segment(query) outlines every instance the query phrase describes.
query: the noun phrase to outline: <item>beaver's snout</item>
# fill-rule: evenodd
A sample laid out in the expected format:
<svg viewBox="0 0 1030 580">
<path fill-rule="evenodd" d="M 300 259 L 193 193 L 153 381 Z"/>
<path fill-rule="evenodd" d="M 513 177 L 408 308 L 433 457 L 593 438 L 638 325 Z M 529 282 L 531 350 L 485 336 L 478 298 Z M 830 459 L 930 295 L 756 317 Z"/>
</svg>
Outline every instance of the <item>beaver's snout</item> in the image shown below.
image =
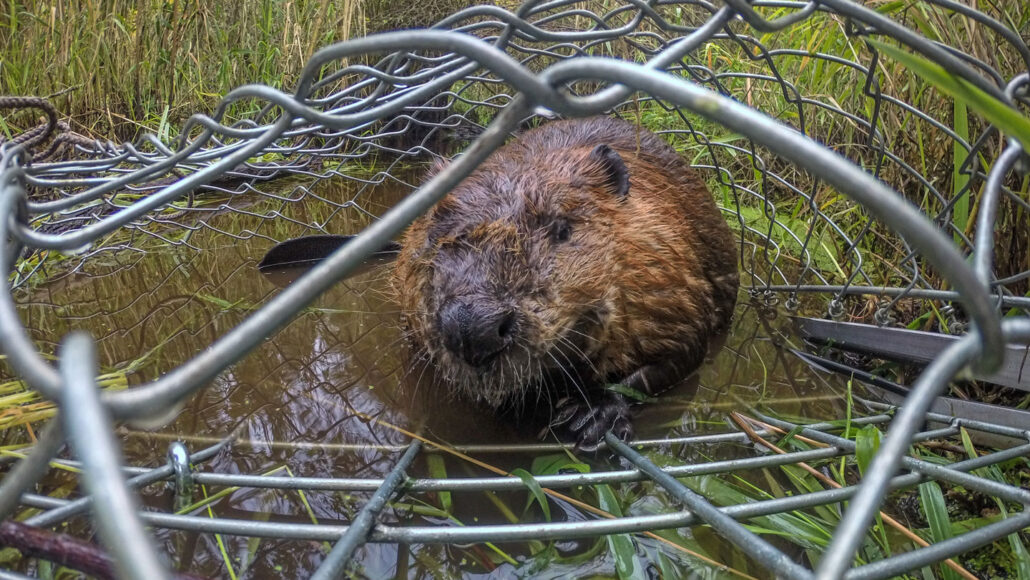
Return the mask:
<svg viewBox="0 0 1030 580">
<path fill-rule="evenodd" d="M 439 325 L 445 347 L 474 367 L 484 366 L 499 356 L 513 340 L 515 325 L 515 312 L 502 306 L 489 304 L 479 301 L 454 301 L 444 306 L 439 312 Z"/>
</svg>

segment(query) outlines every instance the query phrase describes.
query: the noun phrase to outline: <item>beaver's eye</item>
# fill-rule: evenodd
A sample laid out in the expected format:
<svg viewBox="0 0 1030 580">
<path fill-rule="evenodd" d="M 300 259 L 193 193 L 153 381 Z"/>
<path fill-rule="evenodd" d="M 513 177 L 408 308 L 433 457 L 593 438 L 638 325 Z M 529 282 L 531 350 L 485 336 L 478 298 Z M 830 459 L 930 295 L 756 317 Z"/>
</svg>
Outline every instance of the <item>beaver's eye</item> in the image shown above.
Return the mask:
<svg viewBox="0 0 1030 580">
<path fill-rule="evenodd" d="M 559 220 L 555 225 L 553 236 L 556 242 L 567 242 L 571 239 L 572 231 L 571 225 L 565 220 Z"/>
</svg>

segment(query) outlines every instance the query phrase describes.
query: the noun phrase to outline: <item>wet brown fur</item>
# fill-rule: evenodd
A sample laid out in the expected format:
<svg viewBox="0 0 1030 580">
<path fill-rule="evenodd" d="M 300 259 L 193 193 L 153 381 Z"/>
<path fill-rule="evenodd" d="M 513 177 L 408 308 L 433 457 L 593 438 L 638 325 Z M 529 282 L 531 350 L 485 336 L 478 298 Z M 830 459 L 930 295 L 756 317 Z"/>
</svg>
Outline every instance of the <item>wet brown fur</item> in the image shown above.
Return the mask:
<svg viewBox="0 0 1030 580">
<path fill-rule="evenodd" d="M 407 335 L 421 357 L 427 357 L 454 390 L 496 406 L 528 396 L 543 397 L 555 377 L 583 394 L 603 383 L 622 381 L 644 366 L 677 356 L 690 371 L 703 361 L 709 338 L 725 327 L 731 315 L 738 288 L 736 249 L 734 237 L 704 184 L 671 147 L 655 135 L 623 120 L 601 117 L 582 120 L 556 121 L 525 133 L 497 151 L 430 212 L 412 224 L 404 236 L 392 284 L 404 314 Z M 440 306 L 455 298 L 516 309 L 516 342 L 485 369 L 474 369 L 445 348 L 434 317 Z M 603 143 L 620 154 L 630 176 L 627 196 L 615 195 L 609 174 L 590 152 Z M 554 231 L 565 223 L 571 227 L 571 240 L 558 242 Z"/>
</svg>

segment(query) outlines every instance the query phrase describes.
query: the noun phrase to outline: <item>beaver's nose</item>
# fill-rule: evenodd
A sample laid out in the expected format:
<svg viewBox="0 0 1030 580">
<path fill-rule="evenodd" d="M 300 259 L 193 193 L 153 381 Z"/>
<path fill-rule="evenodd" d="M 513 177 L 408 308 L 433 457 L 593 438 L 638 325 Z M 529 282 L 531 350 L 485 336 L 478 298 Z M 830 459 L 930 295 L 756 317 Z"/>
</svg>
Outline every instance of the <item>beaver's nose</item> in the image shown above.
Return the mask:
<svg viewBox="0 0 1030 580">
<path fill-rule="evenodd" d="M 510 310 L 463 302 L 453 302 L 443 307 L 438 315 L 445 347 L 475 367 L 483 366 L 496 358 L 511 342 L 515 325 L 515 313 Z"/>
</svg>

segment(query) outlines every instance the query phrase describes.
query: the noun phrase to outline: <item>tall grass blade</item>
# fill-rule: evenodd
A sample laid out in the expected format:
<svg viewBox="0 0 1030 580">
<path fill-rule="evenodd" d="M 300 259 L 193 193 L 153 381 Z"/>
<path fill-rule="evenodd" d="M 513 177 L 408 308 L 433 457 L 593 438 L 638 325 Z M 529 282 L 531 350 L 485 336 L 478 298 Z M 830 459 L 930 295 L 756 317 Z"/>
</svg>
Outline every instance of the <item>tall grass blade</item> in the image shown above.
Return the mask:
<svg viewBox="0 0 1030 580">
<path fill-rule="evenodd" d="M 953 145 L 953 195 L 957 199 L 952 210 L 952 221 L 958 231 L 953 235 L 957 245 L 961 239 L 958 232 L 965 232 L 968 224 L 971 191 L 966 191 L 969 180 L 969 175 L 960 171 L 968 156 L 968 152 L 957 140 Z M 968 113 L 966 104 L 959 99 L 955 99 L 953 106 L 953 129 L 965 142 L 969 143 Z"/>
<path fill-rule="evenodd" d="M 426 456 L 427 465 L 430 476 L 437 479 L 447 479 L 447 474 L 446 467 L 444 459 L 441 455 L 431 454 Z M 448 514 L 452 513 L 452 494 L 448 491 L 440 491 L 436 494 L 440 502 L 440 507 Z"/>
<path fill-rule="evenodd" d="M 881 432 L 873 425 L 867 425 L 856 433 L 856 458 L 860 473 L 864 476 L 868 467 L 879 448 L 881 440 Z"/>
<path fill-rule="evenodd" d="M 1024 149 L 1030 149 L 1030 119 L 1012 108 L 963 79 L 953 75 L 940 66 L 930 61 L 875 39 L 868 39 L 869 42 L 943 92 L 964 103 L 992 123 L 1020 142 Z"/>
<path fill-rule="evenodd" d="M 615 534 L 607 536 L 609 547 L 615 559 L 616 570 L 620 579 L 624 580 L 632 578 L 637 579 L 647 578 L 637 559 L 634 542 L 629 534 Z M 615 495 L 610 486 L 606 485 L 597 485 L 597 490 L 602 509 L 618 517 L 622 517 L 622 511 Z"/>
<path fill-rule="evenodd" d="M 931 539 L 934 543 L 943 541 L 951 537 L 951 526 L 944 497 L 938 483 L 930 481 L 919 485 L 919 493 L 922 507 L 928 522 L 931 534 Z M 940 574 L 946 580 L 958 580 L 959 576 L 954 571 L 945 566 L 940 566 Z"/>
<path fill-rule="evenodd" d="M 539 483 L 532 474 L 522 468 L 518 468 L 511 471 L 511 474 L 520 478 L 526 486 L 531 495 L 531 502 L 534 500 L 539 504 L 547 522 L 551 521 L 550 507 L 546 497 Z"/>
</svg>

